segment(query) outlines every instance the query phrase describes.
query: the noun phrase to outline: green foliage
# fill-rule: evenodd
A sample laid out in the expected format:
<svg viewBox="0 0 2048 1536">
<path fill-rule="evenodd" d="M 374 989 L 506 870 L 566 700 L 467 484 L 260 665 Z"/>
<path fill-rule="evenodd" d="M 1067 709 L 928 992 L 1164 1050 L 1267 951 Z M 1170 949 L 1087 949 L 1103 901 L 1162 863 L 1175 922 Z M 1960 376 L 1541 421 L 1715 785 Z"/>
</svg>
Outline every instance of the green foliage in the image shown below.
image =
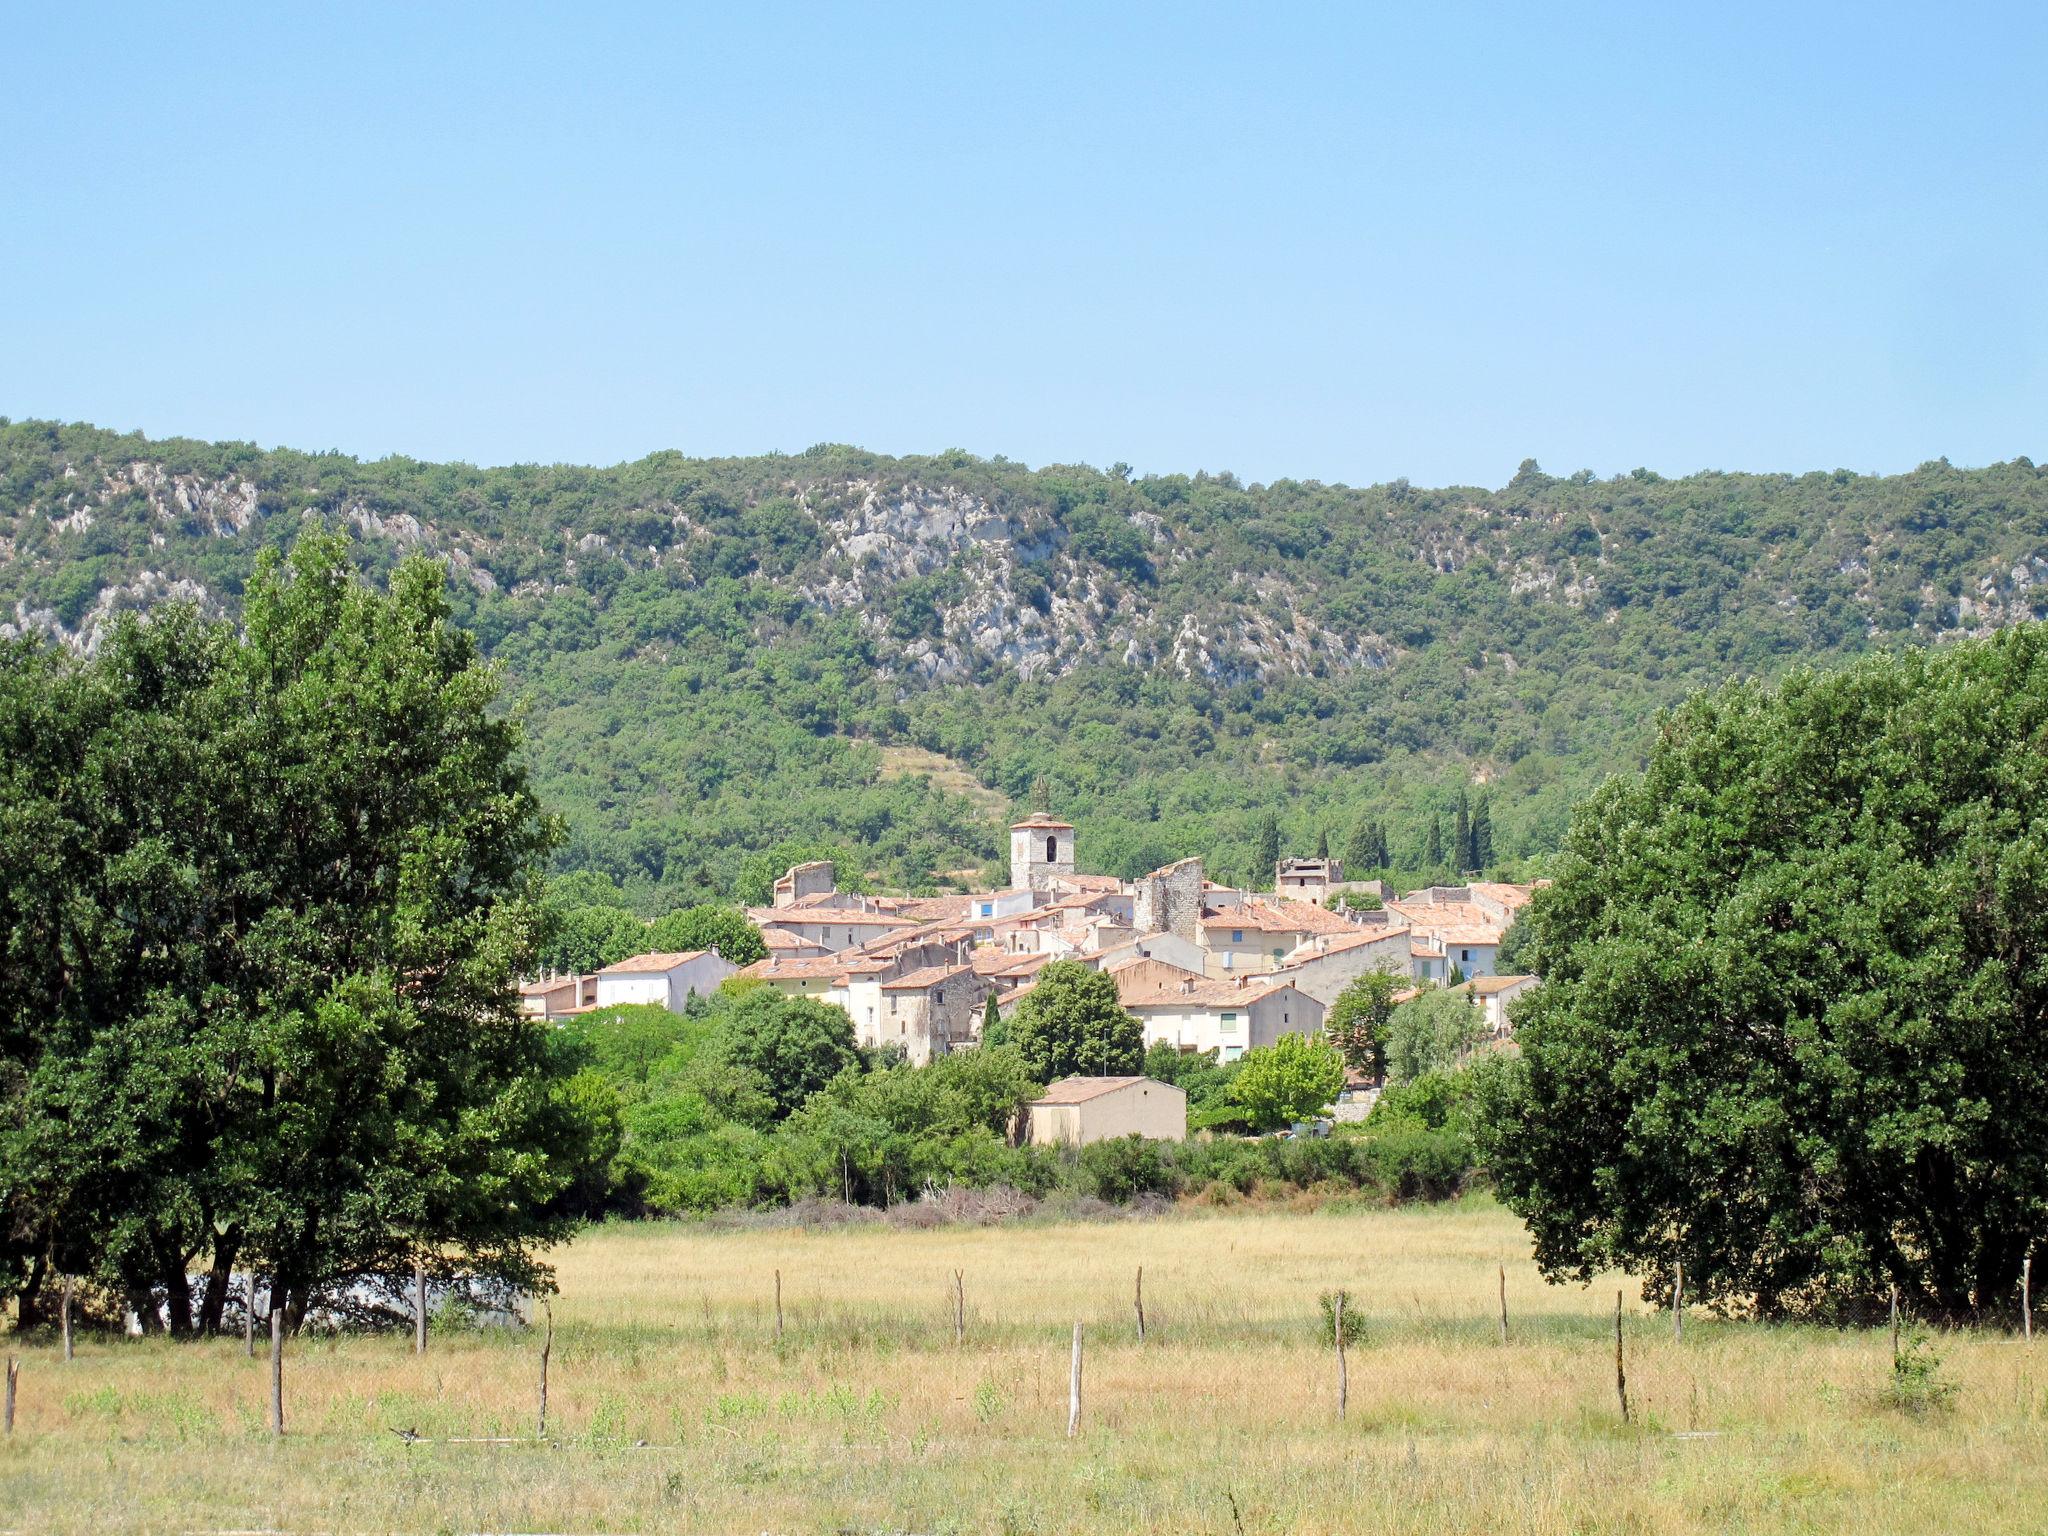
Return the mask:
<svg viewBox="0 0 2048 1536">
<path fill-rule="evenodd" d="M 1145 1055 L 1140 1023 L 1119 1005 L 1114 978 L 1075 961 L 1054 961 L 1040 969 L 1035 985 L 1014 1005 L 1009 1034 L 1030 1072 L 1043 1083 L 1074 1075 L 1108 1076 L 1134 1074 Z"/>
<path fill-rule="evenodd" d="M 1462 1063 L 1487 1035 L 1484 1017 L 1467 992 L 1427 987 L 1419 995 L 1393 1009 L 1386 1028 L 1387 1072 L 1396 1083 L 1407 1082 L 1429 1073 L 1445 1071 Z"/>
<path fill-rule="evenodd" d="M 1083 1145 L 1075 1155 L 1082 1192 L 1098 1198 L 1123 1204 L 1144 1195 L 1171 1195 L 1177 1186 L 1165 1144 L 1133 1135 L 1120 1138 L 1109 1138 Z"/>
<path fill-rule="evenodd" d="M 717 1049 L 722 1061 L 757 1075 L 777 1114 L 789 1113 L 848 1069 L 859 1066 L 860 1058 L 851 1021 L 843 1009 L 811 998 L 785 996 L 766 986 L 734 996 L 724 994 L 713 1003 Z"/>
<path fill-rule="evenodd" d="M 679 1015 L 659 1004 L 628 1004 L 605 1008 L 569 1018 L 559 1025 L 560 1038 L 573 1044 L 582 1059 L 615 1083 L 633 1088 L 643 1087 L 657 1071 L 671 1071 L 697 1053 L 708 1040 L 712 1030 L 702 1013 Z"/>
<path fill-rule="evenodd" d="M 758 928 L 737 908 L 715 904 L 702 904 L 657 918 L 646 930 L 646 941 L 652 950 L 662 952 L 717 951 L 725 960 L 742 967 L 767 957 L 767 948 Z"/>
<path fill-rule="evenodd" d="M 612 1107 L 546 1027 L 516 1014 L 512 987 L 543 924 L 537 867 L 554 842 L 520 767 L 520 727 L 498 707 L 496 680 L 452 618 L 440 568 L 409 560 L 381 591 L 356 576 L 341 540 L 310 535 L 253 571 L 239 631 L 176 608 L 118 624 L 90 659 L 14 645 L 0 654 L 0 1012 L 0 1289 L 34 1259 L 94 1277 L 142 1303 L 161 1286 L 178 1333 L 217 1327 L 231 1266 L 252 1265 L 275 1277 L 296 1319 L 315 1287 L 406 1270 L 421 1250 L 512 1280 L 545 1283 L 538 1252 L 566 1229 L 565 1200 L 618 1134 Z"/>
<path fill-rule="evenodd" d="M 1950 1411 L 1959 1389 L 1957 1383 L 1944 1377 L 1941 1370 L 1942 1362 L 1924 1325 L 1914 1323 L 1904 1331 L 1883 1392 L 1883 1400 L 1887 1406 L 1916 1417 L 1932 1416 Z"/>
<path fill-rule="evenodd" d="M 1255 1130 L 1271 1130 L 1318 1116 L 1332 1103 L 1344 1082 L 1344 1060 L 1334 1048 L 1304 1035 L 1284 1034 L 1269 1046 L 1250 1049 L 1237 1061 L 1237 1071 L 1227 1090 L 1228 1097 L 1243 1108 Z"/>
<path fill-rule="evenodd" d="M 2048 987 L 2048 632 L 2026 625 L 1985 640 L 1871 658 L 1835 674 L 1796 673 L 1777 689 L 1740 683 L 1693 699 L 1665 723 L 1644 773 L 1607 784 L 1576 817 L 1556 877 L 1527 910 L 1546 983 L 1517 1006 L 1521 1068 L 1487 1094 L 1481 1137 L 1502 1192 L 1529 1222 L 1546 1272 L 1584 1276 L 1612 1266 L 1663 1274 L 1678 1260 L 1701 1298 L 1751 1300 L 1764 1312 L 1843 1312 L 1896 1283 L 1917 1315 L 1960 1319 L 2009 1305 L 2026 1244 L 2048 1199 Z"/>
<path fill-rule="evenodd" d="M 1341 1297 L 1343 1303 L 1341 1334 L 1346 1345 L 1363 1342 L 1366 1332 L 1365 1319 L 1356 1307 L 1356 1300 L 1347 1289 L 1321 1292 L 1318 1297 L 1321 1320 L 1316 1336 L 1316 1342 L 1326 1345 L 1332 1344 L 1339 1333 L 1337 1304 Z"/>
<path fill-rule="evenodd" d="M 1386 971 L 1372 970 L 1348 983 L 1332 1004 L 1325 1018 L 1325 1034 L 1349 1067 L 1379 1081 L 1387 1071 L 1387 1041 L 1395 1006 L 1394 997 L 1405 986 L 1401 979 Z"/>
<path fill-rule="evenodd" d="M 314 524 L 380 519 L 395 532 L 366 538 L 356 557 L 375 579 L 389 575 L 408 519 L 432 546 L 465 551 L 455 611 L 525 704 L 533 777 L 569 827 L 557 867 L 600 870 L 640 916 L 714 899 L 757 903 L 789 862 L 834 857 L 843 887 L 906 885 L 1001 856 L 1003 815 L 917 774 L 885 776 L 878 743 L 941 752 L 1019 809 L 1037 781 L 1085 831 L 1080 855 L 1093 868 L 1131 875 L 1189 853 L 1264 884 L 1267 814 L 1289 848 L 1344 826 L 1351 873 L 1450 874 L 1439 818 L 1484 767 L 1470 834 L 1491 833 L 1493 868 L 1555 849 L 1574 802 L 1645 750 L 1655 714 L 1701 684 L 1944 633 L 1964 592 L 2011 618 L 2048 611 L 2035 560 L 2048 541 L 2048 476 L 2025 460 L 1966 472 L 1937 461 L 1907 475 L 1520 476 L 1501 490 L 1240 482 L 1226 475 L 1122 476 L 1071 465 L 1035 471 L 961 454 L 896 460 L 837 445 L 748 460 L 691 460 L 668 452 L 616 467 L 438 465 L 123 436 L 82 425 L 0 424 L 0 515 L 15 554 L 0 564 L 0 607 L 85 623 L 102 597 L 128 605 L 141 571 L 193 582 L 234 614 L 259 554 Z M 1063 637 L 1077 664 L 1031 677 L 961 638 L 985 619 L 963 567 L 851 561 L 842 536 L 870 494 L 887 504 L 957 494 L 997 506 L 1027 556 L 1006 600 L 1060 632 L 1101 597 L 1151 661 L 1131 666 Z M 1217 674 L 1182 677 L 1165 659 L 1184 620 L 1223 636 L 1279 607 L 1337 640 L 1296 661 L 1219 650 Z M 239 532 L 189 510 L 210 490 L 254 491 L 254 518 Z M 140 470 L 176 478 L 182 496 L 139 489 Z M 906 652 L 935 645 L 947 665 L 935 677 Z M 858 601 L 814 601 L 855 573 Z"/>
<path fill-rule="evenodd" d="M 543 944 L 537 957 L 539 966 L 548 973 L 587 974 L 646 950 L 647 925 L 629 911 L 613 906 L 586 905 L 566 909 L 555 919 L 551 937 Z"/>
</svg>

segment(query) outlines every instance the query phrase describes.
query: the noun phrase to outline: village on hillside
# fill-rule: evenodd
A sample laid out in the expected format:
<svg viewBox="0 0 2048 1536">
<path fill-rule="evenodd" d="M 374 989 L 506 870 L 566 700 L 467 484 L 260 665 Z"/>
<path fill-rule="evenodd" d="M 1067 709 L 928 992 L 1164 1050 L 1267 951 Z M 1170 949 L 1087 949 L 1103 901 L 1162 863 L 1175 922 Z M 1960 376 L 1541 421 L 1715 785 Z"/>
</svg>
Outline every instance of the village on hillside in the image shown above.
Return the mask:
<svg viewBox="0 0 2048 1536">
<path fill-rule="evenodd" d="M 978 1044 L 991 1000 L 1005 1017 L 1050 962 L 1071 960 L 1114 977 L 1119 1002 L 1142 1025 L 1144 1040 L 1230 1062 L 1287 1034 L 1319 1035 L 1327 1012 L 1346 986 L 1372 970 L 1395 975 L 1413 989 L 1441 985 L 1468 994 L 1495 1041 L 1509 1038 L 1508 1004 L 1538 978 L 1498 973 L 1502 938 L 1536 886 L 1476 881 L 1397 895 L 1380 881 L 1347 881 L 1336 857 L 1280 859 L 1271 890 L 1256 892 L 1208 881 L 1201 858 L 1184 859 L 1131 881 L 1077 872 L 1075 826 L 1040 812 L 1010 828 L 1010 883 L 1002 890 L 927 897 L 872 896 L 841 891 L 828 860 L 795 865 L 774 883 L 772 904 L 747 910 L 768 948 L 767 956 L 741 968 L 713 950 L 636 955 L 590 974 L 543 978 L 522 986 L 522 1007 L 532 1016 L 555 1019 L 622 1004 L 657 1004 L 676 1010 L 735 976 L 844 1008 L 863 1047 L 896 1050 L 914 1066 Z"/>
</svg>

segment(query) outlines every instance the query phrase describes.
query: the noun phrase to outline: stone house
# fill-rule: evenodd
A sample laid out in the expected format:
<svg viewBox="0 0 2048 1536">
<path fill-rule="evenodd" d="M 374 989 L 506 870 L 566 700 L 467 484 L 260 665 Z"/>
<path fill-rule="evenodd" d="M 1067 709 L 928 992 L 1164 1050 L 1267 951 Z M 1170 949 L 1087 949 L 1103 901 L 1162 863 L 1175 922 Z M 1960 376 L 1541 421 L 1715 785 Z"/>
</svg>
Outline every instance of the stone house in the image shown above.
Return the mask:
<svg viewBox="0 0 2048 1536">
<path fill-rule="evenodd" d="M 1147 977 L 1124 978 L 1138 967 L 1129 965 L 1117 972 L 1122 1005 L 1140 1021 L 1146 1044 L 1168 1043 L 1185 1052 L 1216 1050 L 1220 1061 L 1234 1060 L 1251 1048 L 1269 1045 L 1283 1034 L 1319 1035 L 1325 1012 L 1324 1005 L 1289 982 L 1249 975 L 1222 981 L 1183 974 L 1174 978 L 1157 974 L 1170 968 L 1152 960 L 1136 965 L 1156 969 L 1148 974 L 1155 984 L 1148 989 L 1142 983 Z"/>
<path fill-rule="evenodd" d="M 739 969 L 714 950 L 641 954 L 606 967 L 596 973 L 595 1006 L 607 1007 L 625 1004 L 656 1004 L 680 1013 L 692 995 L 712 993 L 720 983 Z"/>
<path fill-rule="evenodd" d="M 1034 1146 L 1083 1145 L 1096 1141 L 1134 1135 L 1153 1140 L 1184 1141 L 1187 1133 L 1186 1093 L 1179 1087 L 1143 1077 L 1073 1077 L 1050 1084 L 1042 1097 L 1027 1106 L 1026 1139 Z"/>
<path fill-rule="evenodd" d="M 1452 990 L 1466 993 L 1480 1009 L 1492 1036 L 1497 1040 L 1508 1038 L 1513 1034 L 1508 1005 L 1540 984 L 1540 979 L 1534 975 L 1494 976 L 1477 977 Z"/>
</svg>

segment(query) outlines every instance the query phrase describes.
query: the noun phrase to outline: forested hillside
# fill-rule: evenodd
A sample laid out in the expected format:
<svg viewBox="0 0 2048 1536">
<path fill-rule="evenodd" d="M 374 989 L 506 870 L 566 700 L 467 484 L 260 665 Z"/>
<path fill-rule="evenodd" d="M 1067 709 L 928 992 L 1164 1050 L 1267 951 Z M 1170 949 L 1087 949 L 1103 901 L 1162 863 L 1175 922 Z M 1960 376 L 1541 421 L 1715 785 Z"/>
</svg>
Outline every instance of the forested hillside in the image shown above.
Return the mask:
<svg viewBox="0 0 2048 1536">
<path fill-rule="evenodd" d="M 1395 866 L 1423 873 L 1430 823 L 1463 792 L 1488 798 L 1497 856 L 1522 861 L 1554 847 L 1572 802 L 1612 769 L 1637 762 L 1657 710 L 1706 682 L 2048 616 L 2048 478 L 2025 459 L 1969 471 L 1934 461 L 1907 475 L 1548 476 L 1529 463 L 1500 491 L 1159 476 L 948 455 L 897 460 L 830 445 L 797 455 L 702 461 L 664 453 L 618 467 L 439 465 L 124 436 L 79 425 L 0 423 L 0 612 L 10 630 L 91 646 L 114 612 L 180 598 L 232 613 L 259 551 L 288 545 L 309 524 L 348 528 L 372 571 L 422 550 L 449 563 L 458 611 L 525 702 L 537 784 L 571 829 L 562 865 L 607 873 L 651 910 L 708 895 L 759 896 L 766 871 L 798 853 L 838 852 L 886 883 L 921 886 L 1000 854 L 999 814 L 899 766 L 905 746 L 943 754 L 1019 809 L 1038 794 L 1083 826 L 1083 867 L 1130 874 L 1191 852 L 1247 877 L 1258 861 L 1259 819 L 1277 812 L 1285 846 L 1306 853 L 1323 833 L 1341 853 L 1361 822 L 1384 821 Z"/>
</svg>

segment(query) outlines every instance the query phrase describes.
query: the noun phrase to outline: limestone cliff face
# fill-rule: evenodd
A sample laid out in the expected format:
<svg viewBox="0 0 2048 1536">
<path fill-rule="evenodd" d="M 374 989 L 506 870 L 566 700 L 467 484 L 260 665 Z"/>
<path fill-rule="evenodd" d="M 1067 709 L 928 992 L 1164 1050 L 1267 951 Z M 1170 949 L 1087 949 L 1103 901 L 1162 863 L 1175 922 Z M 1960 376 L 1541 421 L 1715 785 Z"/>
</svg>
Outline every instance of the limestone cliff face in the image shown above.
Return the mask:
<svg viewBox="0 0 2048 1536">
<path fill-rule="evenodd" d="M 525 612 L 646 592 L 745 590 L 764 645 L 805 617 L 847 625 L 865 638 L 873 666 L 905 689 L 1009 675 L 1041 680 L 1103 663 L 1234 687 L 1281 679 L 1376 674 L 1432 650 L 1465 671 L 1522 668 L 1528 647 L 1643 619 L 1688 632 L 1774 628 L 1777 654 L 1984 632 L 2048 612 L 2048 482 L 2026 461 L 1965 473 L 1940 464 L 1885 481 L 1841 476 L 1552 479 L 1529 468 L 1500 493 L 1295 485 L 1243 488 L 1227 475 L 1138 482 L 1085 469 L 1029 472 L 997 460 L 887 460 L 842 449 L 760 460 L 694 461 L 667 454 L 609 470 L 377 464 L 224 445 L 157 444 L 85 428 L 0 423 L 0 636 L 39 632 L 91 649 L 115 614 L 175 599 L 229 613 L 260 549 L 283 547 L 307 523 L 348 530 L 374 566 L 420 552 L 445 561 L 465 603 Z M 680 642 L 656 633 L 643 642 L 654 655 Z M 1474 612 L 1487 633 L 1463 639 Z"/>
</svg>

